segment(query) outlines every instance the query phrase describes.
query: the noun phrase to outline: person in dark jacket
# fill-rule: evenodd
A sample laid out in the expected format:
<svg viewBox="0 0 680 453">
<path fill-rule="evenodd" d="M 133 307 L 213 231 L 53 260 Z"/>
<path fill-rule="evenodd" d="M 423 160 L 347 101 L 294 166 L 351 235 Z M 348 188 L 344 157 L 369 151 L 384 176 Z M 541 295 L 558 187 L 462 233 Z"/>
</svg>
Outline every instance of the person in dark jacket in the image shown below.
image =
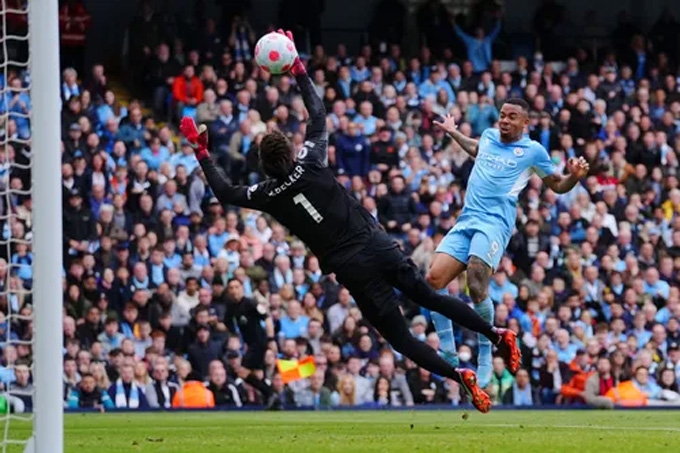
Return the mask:
<svg viewBox="0 0 680 453">
<path fill-rule="evenodd" d="M 195 343 L 189 347 L 188 358 L 193 368 L 201 377 L 205 377 L 209 375 L 209 365 L 211 361 L 219 359 L 221 350 L 221 344 L 211 341 L 210 326 L 203 324 L 198 326 Z"/>
<path fill-rule="evenodd" d="M 339 173 L 350 177 L 359 176 L 363 178 L 367 177 L 370 168 L 371 146 L 369 140 L 359 132 L 356 123 L 349 123 L 348 132 L 338 134 L 336 141 L 336 157 Z"/>
<path fill-rule="evenodd" d="M 152 106 L 154 113 L 160 117 L 168 118 L 167 103 L 168 98 L 171 92 L 175 77 L 180 71 L 180 66 L 176 59 L 171 56 L 170 50 L 167 44 L 164 43 L 159 45 L 156 53 L 156 57 L 150 63 L 146 78 L 146 84 L 148 92 L 152 93 Z"/>
<path fill-rule="evenodd" d="M 399 155 L 398 150 L 393 141 L 391 136 L 391 132 L 389 128 L 386 127 L 379 130 L 378 141 L 374 142 L 371 149 L 370 164 L 382 173 L 385 174 L 392 168 L 398 168 L 399 162 Z"/>
<path fill-rule="evenodd" d="M 63 221 L 64 254 L 68 256 L 73 256 L 80 252 L 88 251 L 89 243 L 96 238 L 96 229 L 95 220 L 90 210 L 83 207 L 83 199 L 82 195 L 78 189 L 73 189 L 69 196 L 69 206 L 64 210 Z"/>
<path fill-rule="evenodd" d="M 226 369 L 221 361 L 217 360 L 210 363 L 209 379 L 205 387 L 212 392 L 214 396 L 216 406 L 222 406 L 241 407 L 246 400 L 247 396 L 247 392 L 241 383 L 237 384 L 228 381 Z"/>
<path fill-rule="evenodd" d="M 77 329 L 77 336 L 80 340 L 83 347 L 89 349 L 93 343 L 97 341 L 97 337 L 103 330 L 103 326 L 101 322 L 100 310 L 96 307 L 89 307 L 85 320 Z"/>
<path fill-rule="evenodd" d="M 594 137 L 597 126 L 593 121 L 593 116 L 590 109 L 590 105 L 587 100 L 584 99 L 579 102 L 577 106 L 577 110 L 573 113 L 569 125 L 569 127 L 578 146 L 584 146 L 586 141 L 590 140 Z"/>
<path fill-rule="evenodd" d="M 413 396 L 413 400 L 415 404 L 442 404 L 446 403 L 447 395 L 441 380 L 435 377 L 427 370 L 423 368 L 418 368 L 408 375 L 407 380 L 410 389 Z"/>
<path fill-rule="evenodd" d="M 530 132 L 530 138 L 540 143 L 546 150 L 551 151 L 559 148 L 560 144 L 559 132 L 553 123 L 552 123 L 550 114 L 546 112 L 541 112 L 539 118 L 539 125 Z"/>
<path fill-rule="evenodd" d="M 401 176 L 394 176 L 391 181 L 391 189 L 382 202 L 379 209 L 379 216 L 382 223 L 388 233 L 400 235 L 408 232 L 415 223 L 417 218 L 417 204 L 412 196 L 406 189 L 405 179 Z"/>
<path fill-rule="evenodd" d="M 514 264 L 527 275 L 530 273 L 530 269 L 538 253 L 542 251 L 548 252 L 550 248 L 550 238 L 540 232 L 539 224 L 534 220 L 529 220 L 525 226 L 524 231 L 516 234 L 511 239 L 508 249 L 512 255 Z"/>
</svg>

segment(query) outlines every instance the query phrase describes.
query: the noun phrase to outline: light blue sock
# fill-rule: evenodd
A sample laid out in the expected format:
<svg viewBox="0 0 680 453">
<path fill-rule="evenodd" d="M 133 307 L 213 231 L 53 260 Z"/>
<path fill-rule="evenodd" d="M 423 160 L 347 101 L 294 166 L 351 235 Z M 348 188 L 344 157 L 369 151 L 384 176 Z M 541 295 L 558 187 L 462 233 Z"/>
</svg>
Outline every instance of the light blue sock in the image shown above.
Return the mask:
<svg viewBox="0 0 680 453">
<path fill-rule="evenodd" d="M 438 336 L 440 340 L 440 348 L 442 357 L 451 365 L 457 368 L 459 364 L 453 331 L 452 321 L 448 318 L 434 311 L 431 313 L 431 317 Z M 449 295 L 449 291 L 445 288 L 438 291 L 439 294 L 445 295 Z"/>
<path fill-rule="evenodd" d="M 478 354 L 478 379 L 482 388 L 487 386 L 491 377 L 492 369 L 492 346 L 491 341 L 482 334 L 478 334 L 478 343 L 479 347 Z M 487 297 L 482 303 L 473 305 L 475 310 L 483 319 L 492 324 L 494 320 L 494 305 L 490 298 Z"/>
</svg>

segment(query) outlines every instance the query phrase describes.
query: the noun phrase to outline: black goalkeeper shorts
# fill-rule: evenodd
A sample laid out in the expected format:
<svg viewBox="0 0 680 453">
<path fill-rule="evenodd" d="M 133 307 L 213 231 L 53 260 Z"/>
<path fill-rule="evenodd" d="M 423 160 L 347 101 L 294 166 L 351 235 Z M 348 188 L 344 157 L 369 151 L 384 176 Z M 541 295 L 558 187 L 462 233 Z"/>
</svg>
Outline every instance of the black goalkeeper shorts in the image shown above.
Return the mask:
<svg viewBox="0 0 680 453">
<path fill-rule="evenodd" d="M 404 288 L 414 285 L 419 277 L 418 269 L 414 263 L 384 231 L 375 231 L 368 245 L 342 265 L 335 271 L 338 281 L 349 290 L 363 314 L 369 319 L 384 315 L 400 305 L 399 299 L 395 292 L 394 287 Z"/>
<path fill-rule="evenodd" d="M 249 345 L 242 359 L 242 366 L 250 370 L 264 370 L 264 358 L 266 349 L 258 345 Z"/>
</svg>

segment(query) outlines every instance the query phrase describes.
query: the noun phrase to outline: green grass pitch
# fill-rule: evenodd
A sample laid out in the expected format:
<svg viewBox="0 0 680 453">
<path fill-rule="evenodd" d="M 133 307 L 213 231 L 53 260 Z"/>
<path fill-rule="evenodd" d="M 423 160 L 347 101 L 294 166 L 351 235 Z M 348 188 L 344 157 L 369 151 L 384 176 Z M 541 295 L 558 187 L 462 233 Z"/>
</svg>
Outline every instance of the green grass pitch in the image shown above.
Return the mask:
<svg viewBox="0 0 680 453">
<path fill-rule="evenodd" d="M 402 452 L 435 453 L 453 451 L 465 453 L 480 452 L 564 452 L 575 453 L 598 452 L 647 452 L 680 451 L 680 410 L 654 411 L 494 411 L 487 415 L 453 410 L 449 411 L 349 412 L 214 412 L 123 414 L 68 414 L 65 419 L 65 452 L 102 453 L 137 452 L 178 453 L 246 452 L 251 453 Z M 13 420 L 9 438 L 24 438 L 29 434 L 27 426 Z M 23 451 L 17 447 L 9 447 L 8 452 Z"/>
</svg>

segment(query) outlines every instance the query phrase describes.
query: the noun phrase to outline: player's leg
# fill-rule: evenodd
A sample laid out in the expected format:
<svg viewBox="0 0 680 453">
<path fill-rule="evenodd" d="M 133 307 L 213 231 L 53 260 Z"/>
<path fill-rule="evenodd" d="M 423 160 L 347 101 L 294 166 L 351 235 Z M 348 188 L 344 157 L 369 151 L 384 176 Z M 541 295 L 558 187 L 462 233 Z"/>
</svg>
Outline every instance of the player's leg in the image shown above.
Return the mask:
<svg viewBox="0 0 680 453">
<path fill-rule="evenodd" d="M 242 380 L 250 385 L 261 393 L 266 404 L 273 394 L 270 383 L 264 378 L 264 357 L 265 351 L 259 346 L 253 347 L 249 346 L 242 359 L 242 365 L 237 374 Z"/>
<path fill-rule="evenodd" d="M 510 371 L 514 374 L 519 369 L 521 362 L 521 352 L 517 344 L 515 332 L 505 329 L 497 329 L 479 315 L 475 310 L 459 299 L 452 296 L 446 296 L 439 294 L 429 285 L 418 271 L 414 263 L 399 250 L 389 251 L 384 250 L 382 254 L 383 260 L 383 273 L 387 281 L 408 296 L 411 300 L 432 311 L 439 312 L 460 325 L 486 337 L 497 346 Z"/>
<path fill-rule="evenodd" d="M 486 336 L 494 343 L 499 341 L 500 337 L 493 326 L 484 320 L 467 304 L 454 296 L 438 294 L 426 281 L 419 272 L 415 264 L 398 249 L 383 252 L 383 275 L 389 284 L 403 292 L 407 297 L 419 305 L 434 312 L 438 312 L 462 326 Z"/>
<path fill-rule="evenodd" d="M 491 323 L 494 319 L 494 307 L 492 302 L 488 296 L 488 288 L 492 271 L 489 265 L 476 256 L 471 256 L 468 267 L 467 276 L 469 293 L 474 303 L 474 310 L 485 320 Z M 492 344 L 486 337 L 478 334 L 478 372 L 480 385 L 485 388 L 490 381 L 493 370 L 492 361 Z"/>
<path fill-rule="evenodd" d="M 358 305 L 364 317 L 397 352 L 410 359 L 420 367 L 424 368 L 440 376 L 451 378 L 462 386 L 470 397 L 473 405 L 482 412 L 488 412 L 492 406 L 489 397 L 477 384 L 476 374 L 472 371 L 453 367 L 437 354 L 437 352 L 424 342 L 417 340 L 410 332 L 405 319 L 398 305 L 398 301 L 391 285 L 384 281 L 375 281 L 363 290 L 357 291 L 350 290 Z"/>
<path fill-rule="evenodd" d="M 434 257 L 426 277 L 427 282 L 442 295 L 448 295 L 447 285 L 464 271 L 466 266 L 462 260 L 466 260 L 469 243 L 469 238 L 462 232 L 451 230 L 441 242 Z M 440 349 L 445 360 L 454 366 L 458 366 L 459 362 L 457 354 L 452 321 L 447 317 L 438 312 L 431 312 L 431 318 L 440 341 Z M 461 257 L 461 261 L 455 257 Z"/>
<path fill-rule="evenodd" d="M 489 284 L 493 271 L 498 265 L 503 253 L 504 243 L 491 232 L 476 231 L 470 243 L 467 273 L 468 288 L 470 296 L 474 304 L 475 311 L 488 322 L 493 323 L 494 317 L 494 305 L 488 295 Z M 478 374 L 481 387 L 486 387 L 490 381 L 493 370 L 492 361 L 492 343 L 482 335 L 478 335 Z"/>
</svg>

